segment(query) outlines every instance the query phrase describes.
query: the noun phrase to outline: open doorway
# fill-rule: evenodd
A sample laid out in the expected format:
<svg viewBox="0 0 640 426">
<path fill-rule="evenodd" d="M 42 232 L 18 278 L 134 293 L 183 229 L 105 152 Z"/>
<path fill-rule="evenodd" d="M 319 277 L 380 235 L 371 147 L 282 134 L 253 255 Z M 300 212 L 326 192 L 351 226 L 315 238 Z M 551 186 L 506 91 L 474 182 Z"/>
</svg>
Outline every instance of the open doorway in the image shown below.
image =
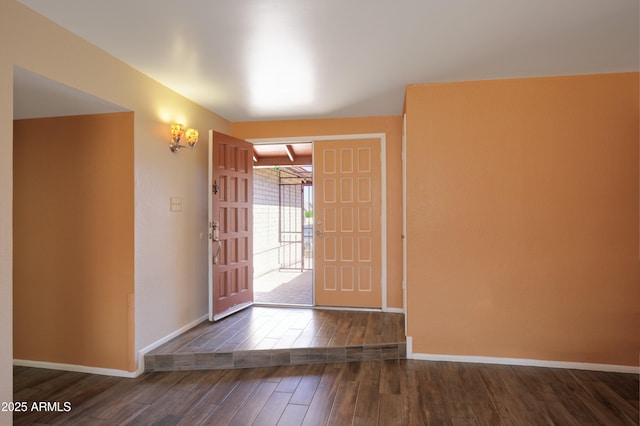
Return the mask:
<svg viewBox="0 0 640 426">
<path fill-rule="evenodd" d="M 254 145 L 254 218 L 253 222 L 254 236 L 254 302 L 262 304 L 297 305 L 313 305 L 313 191 L 311 157 L 312 148 L 311 143 L 295 143 L 290 144 Z"/>
<path fill-rule="evenodd" d="M 14 365 L 61 369 L 65 365 L 88 371 L 98 369 L 129 375 L 136 369 L 133 353 L 134 234 L 134 162 L 134 113 L 84 92 L 22 68 L 14 67 L 13 176 L 13 351 Z M 43 226 L 43 213 L 48 220 Z"/>
</svg>

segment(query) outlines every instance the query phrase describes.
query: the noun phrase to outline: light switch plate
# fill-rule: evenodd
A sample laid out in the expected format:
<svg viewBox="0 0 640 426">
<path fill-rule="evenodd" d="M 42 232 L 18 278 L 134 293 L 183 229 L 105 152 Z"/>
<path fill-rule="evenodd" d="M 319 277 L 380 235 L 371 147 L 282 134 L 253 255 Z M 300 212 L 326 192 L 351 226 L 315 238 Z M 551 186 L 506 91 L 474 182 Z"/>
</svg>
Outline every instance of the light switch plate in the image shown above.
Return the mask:
<svg viewBox="0 0 640 426">
<path fill-rule="evenodd" d="M 182 198 L 178 197 L 170 197 L 170 211 L 173 212 L 181 212 L 182 210 Z"/>
</svg>

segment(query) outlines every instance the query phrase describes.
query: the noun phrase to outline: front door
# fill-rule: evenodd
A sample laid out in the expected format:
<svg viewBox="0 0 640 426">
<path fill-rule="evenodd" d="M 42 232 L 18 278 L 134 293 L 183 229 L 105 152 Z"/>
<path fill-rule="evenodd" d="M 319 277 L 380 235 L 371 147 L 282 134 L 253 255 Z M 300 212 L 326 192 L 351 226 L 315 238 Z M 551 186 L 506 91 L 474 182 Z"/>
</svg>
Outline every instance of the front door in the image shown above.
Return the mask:
<svg viewBox="0 0 640 426">
<path fill-rule="evenodd" d="M 210 272 L 209 285 L 210 307 L 209 320 L 215 321 L 253 304 L 252 223 L 252 211 L 253 199 L 252 188 L 253 152 L 251 143 L 217 132 L 213 132 L 210 154 L 210 234 L 209 238 L 210 248 Z"/>
<path fill-rule="evenodd" d="M 315 300 L 316 305 L 354 307 L 382 308 L 382 304 L 381 189 L 381 141 L 377 139 L 316 141 L 313 148 L 314 170 L 314 230 L 315 252 L 314 272 Z"/>
</svg>

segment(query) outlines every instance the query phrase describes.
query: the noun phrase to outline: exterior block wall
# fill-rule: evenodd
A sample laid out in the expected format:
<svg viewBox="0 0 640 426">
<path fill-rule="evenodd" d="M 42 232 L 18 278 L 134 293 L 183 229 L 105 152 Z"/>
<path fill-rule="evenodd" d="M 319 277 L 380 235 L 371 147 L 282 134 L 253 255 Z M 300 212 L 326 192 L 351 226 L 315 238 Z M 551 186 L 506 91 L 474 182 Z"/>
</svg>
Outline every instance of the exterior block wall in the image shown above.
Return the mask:
<svg viewBox="0 0 640 426">
<path fill-rule="evenodd" d="M 254 170 L 253 182 L 254 204 L 253 222 L 254 230 L 254 278 L 259 277 L 267 273 L 286 267 L 291 267 L 291 258 L 288 251 L 291 247 L 287 248 L 280 242 L 288 237 L 281 238 L 280 231 L 302 229 L 301 193 L 284 188 L 284 193 L 281 197 L 279 180 L 280 172 L 285 176 L 291 176 L 284 171 L 279 171 L 274 168 L 258 168 Z"/>
<path fill-rule="evenodd" d="M 253 248 L 254 270 L 254 278 L 275 270 L 279 268 L 279 197 L 278 172 L 274 169 L 260 168 L 254 169 L 253 182 L 254 205 L 253 218 L 254 240 Z"/>
</svg>

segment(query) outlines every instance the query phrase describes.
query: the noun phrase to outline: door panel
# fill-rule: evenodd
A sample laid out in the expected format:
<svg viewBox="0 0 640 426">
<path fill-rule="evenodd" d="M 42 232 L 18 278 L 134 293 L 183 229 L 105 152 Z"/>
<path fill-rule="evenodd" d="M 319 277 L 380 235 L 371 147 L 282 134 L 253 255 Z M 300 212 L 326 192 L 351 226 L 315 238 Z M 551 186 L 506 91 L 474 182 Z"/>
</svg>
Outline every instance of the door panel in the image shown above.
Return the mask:
<svg viewBox="0 0 640 426">
<path fill-rule="evenodd" d="M 315 278 L 315 300 L 317 305 L 382 308 L 381 225 L 381 148 L 379 139 L 363 139 L 358 140 L 323 141 L 314 142 L 314 198 Z"/>
<path fill-rule="evenodd" d="M 252 207 L 253 203 L 252 184 L 252 143 L 213 131 L 211 187 L 211 230 L 210 241 L 212 255 L 210 261 L 211 272 L 210 277 L 210 320 L 217 320 L 253 304 L 252 225 Z"/>
</svg>

